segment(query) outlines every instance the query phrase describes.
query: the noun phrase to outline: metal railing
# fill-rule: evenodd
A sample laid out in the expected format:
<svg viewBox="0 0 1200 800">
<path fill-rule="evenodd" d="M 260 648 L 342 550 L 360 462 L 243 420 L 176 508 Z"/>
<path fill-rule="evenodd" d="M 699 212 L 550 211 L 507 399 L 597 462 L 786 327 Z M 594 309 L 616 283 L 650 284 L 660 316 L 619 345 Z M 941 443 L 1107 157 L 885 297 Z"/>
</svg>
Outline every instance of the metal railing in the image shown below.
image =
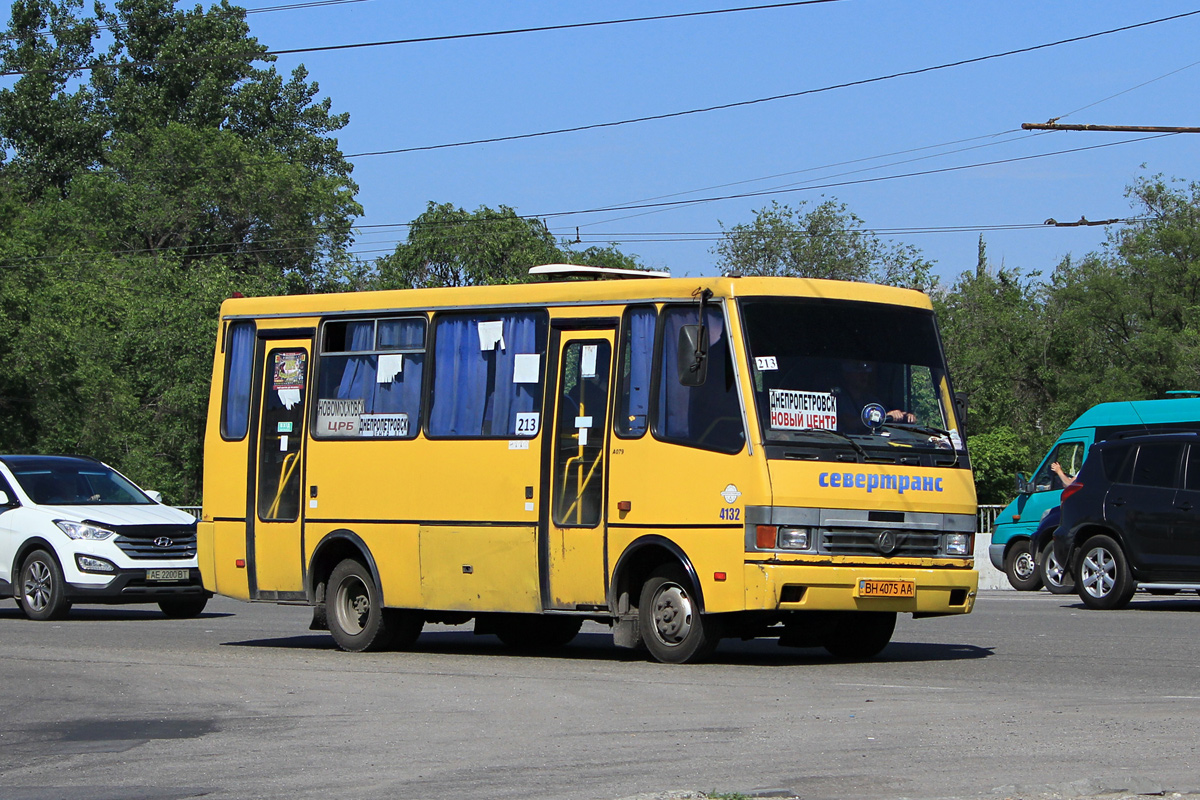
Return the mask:
<svg viewBox="0 0 1200 800">
<path fill-rule="evenodd" d="M 1004 507 L 1003 505 L 979 505 L 977 513 L 977 531 L 981 533 L 992 533 L 997 516 Z"/>
<path fill-rule="evenodd" d="M 193 515 L 197 519 L 201 517 L 202 506 L 176 506 L 177 508 Z"/>
</svg>

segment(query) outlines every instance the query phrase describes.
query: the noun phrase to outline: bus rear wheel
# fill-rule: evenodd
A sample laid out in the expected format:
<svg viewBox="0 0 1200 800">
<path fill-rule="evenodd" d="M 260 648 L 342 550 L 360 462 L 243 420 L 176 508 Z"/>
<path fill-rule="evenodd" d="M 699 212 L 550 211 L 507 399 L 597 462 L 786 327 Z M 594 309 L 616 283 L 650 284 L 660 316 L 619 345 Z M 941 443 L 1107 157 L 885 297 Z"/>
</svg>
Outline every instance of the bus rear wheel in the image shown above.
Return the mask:
<svg viewBox="0 0 1200 800">
<path fill-rule="evenodd" d="M 661 662 L 680 664 L 701 661 L 708 657 L 716 647 L 720 638 L 715 620 L 700 613 L 695 592 L 689 579 L 681 568 L 670 565 L 657 569 L 642 587 L 638 609 L 639 629 L 645 645 L 652 657 Z"/>
<path fill-rule="evenodd" d="M 352 652 L 379 651 L 396 645 L 405 646 L 410 645 L 419 635 L 424 620 L 413 612 L 383 608 L 378 590 L 369 569 L 356 559 L 345 559 L 336 566 L 330 575 L 326 607 L 328 627 L 338 647 L 343 650 Z"/>
<path fill-rule="evenodd" d="M 857 660 L 872 658 L 877 655 L 889 644 L 894 631 L 897 616 L 895 612 L 847 612 L 832 628 L 825 638 L 823 645 L 830 654 L 839 659 Z"/>
</svg>

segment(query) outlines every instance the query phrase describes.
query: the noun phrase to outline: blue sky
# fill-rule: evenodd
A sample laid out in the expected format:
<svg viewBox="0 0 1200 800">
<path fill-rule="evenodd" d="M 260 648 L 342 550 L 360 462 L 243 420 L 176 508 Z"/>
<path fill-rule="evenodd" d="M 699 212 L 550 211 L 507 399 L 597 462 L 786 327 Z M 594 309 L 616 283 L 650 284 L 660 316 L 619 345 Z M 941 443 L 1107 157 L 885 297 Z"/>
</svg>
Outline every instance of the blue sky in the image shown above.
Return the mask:
<svg viewBox="0 0 1200 800">
<path fill-rule="evenodd" d="M 411 222 L 431 200 L 465 207 L 509 205 L 522 214 L 544 215 L 553 232 L 589 243 L 615 243 L 650 266 L 681 275 L 715 274 L 713 248 L 721 227 L 747 222 L 773 199 L 790 204 L 836 197 L 886 239 L 918 246 L 945 283 L 974 265 L 981 231 L 993 261 L 1024 270 L 1050 270 L 1063 256 L 1095 250 L 1104 240 L 1105 228 L 1046 228 L 1042 221 L 1130 217 L 1125 188 L 1141 174 L 1199 180 L 1200 136 L 1184 134 L 1123 144 L 1144 134 L 1022 132 L 1019 125 L 1059 117 L 1073 123 L 1175 126 L 1200 125 L 1195 109 L 1200 72 L 1199 15 L 1055 47 L 906 77 L 726 110 L 533 139 L 353 159 L 366 226 Z M 1058 41 L 1200 9 L 1200 2 L 841 0 L 824 4 L 568 30 L 279 57 L 282 72 L 303 62 L 337 111 L 350 112 L 350 125 L 337 137 L 345 154 L 457 142 L 614 121 L 816 89 Z M 338 5 L 249 15 L 252 31 L 267 48 L 283 49 L 455 34 L 729 8 L 742 4 L 703 0 L 571 2 L 365 0 Z M 569 212 L 661 198 L 679 201 L 786 187 L 794 191 L 648 210 L 560 215 Z M 355 247 L 366 258 L 390 251 L 405 234 L 404 227 L 364 227 Z M 1009 163 L 819 189 L 805 187 L 1011 159 Z M 1114 146 L 1031 159 L 1035 155 L 1109 144 Z M 249 10 L 288 1 L 245 2 Z M 952 232 L 917 232 L 924 228 L 963 228 Z"/>
</svg>

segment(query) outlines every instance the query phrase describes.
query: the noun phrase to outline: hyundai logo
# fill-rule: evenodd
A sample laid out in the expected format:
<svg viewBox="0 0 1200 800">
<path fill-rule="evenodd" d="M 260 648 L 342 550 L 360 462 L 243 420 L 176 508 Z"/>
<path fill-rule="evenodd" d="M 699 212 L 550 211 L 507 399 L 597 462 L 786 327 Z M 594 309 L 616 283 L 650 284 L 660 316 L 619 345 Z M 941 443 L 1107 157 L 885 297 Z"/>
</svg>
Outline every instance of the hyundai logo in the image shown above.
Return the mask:
<svg viewBox="0 0 1200 800">
<path fill-rule="evenodd" d="M 877 546 L 880 553 L 884 555 L 891 555 L 897 549 L 897 541 L 896 534 L 889 530 L 885 530 L 878 535 L 877 540 Z"/>
<path fill-rule="evenodd" d="M 158 537 L 153 540 L 154 547 L 163 548 L 170 548 L 174 543 L 172 539 L 168 537 Z"/>
</svg>

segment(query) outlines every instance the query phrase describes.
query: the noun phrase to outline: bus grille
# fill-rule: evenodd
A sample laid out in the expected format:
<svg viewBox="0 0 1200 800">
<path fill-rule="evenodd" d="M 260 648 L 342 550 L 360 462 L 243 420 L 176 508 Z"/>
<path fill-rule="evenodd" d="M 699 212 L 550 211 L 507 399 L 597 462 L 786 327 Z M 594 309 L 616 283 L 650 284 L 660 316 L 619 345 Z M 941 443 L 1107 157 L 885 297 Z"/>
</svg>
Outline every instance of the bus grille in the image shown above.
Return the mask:
<svg viewBox="0 0 1200 800">
<path fill-rule="evenodd" d="M 196 529 L 193 525 L 148 525 L 108 526 L 117 532 L 116 545 L 132 559 L 187 559 L 196 557 L 197 547 Z"/>
<path fill-rule="evenodd" d="M 939 555 L 941 534 L 933 532 L 916 532 L 900 530 L 868 530 L 832 529 L 822 531 L 820 547 L 823 553 L 834 555 L 884 556 L 899 557 L 934 557 Z"/>
</svg>

